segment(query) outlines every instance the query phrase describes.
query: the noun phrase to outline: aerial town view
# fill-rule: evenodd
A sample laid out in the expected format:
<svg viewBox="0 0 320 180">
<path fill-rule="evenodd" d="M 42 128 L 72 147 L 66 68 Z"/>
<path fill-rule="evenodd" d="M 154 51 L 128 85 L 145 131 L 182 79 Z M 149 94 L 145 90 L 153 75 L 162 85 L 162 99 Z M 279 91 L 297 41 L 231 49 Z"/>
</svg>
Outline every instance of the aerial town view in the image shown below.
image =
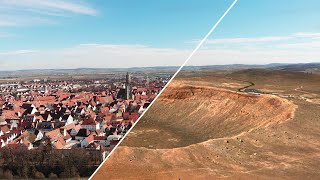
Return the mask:
<svg viewBox="0 0 320 180">
<path fill-rule="evenodd" d="M 170 78 L 170 72 L 162 73 L 152 72 L 148 74 L 141 73 L 117 72 L 100 73 L 94 77 L 87 74 L 70 76 L 66 74 L 50 76 L 41 74 L 27 77 L 18 72 L 11 72 L 9 76 L 2 72 L 0 81 L 1 95 L 0 138 L 1 178 L 10 178 L 14 177 L 25 178 L 56 178 L 89 177 L 99 165 L 152 101 Z M 12 73 L 17 75 L 12 78 Z M 104 70 L 96 70 L 100 72 Z"/>
</svg>

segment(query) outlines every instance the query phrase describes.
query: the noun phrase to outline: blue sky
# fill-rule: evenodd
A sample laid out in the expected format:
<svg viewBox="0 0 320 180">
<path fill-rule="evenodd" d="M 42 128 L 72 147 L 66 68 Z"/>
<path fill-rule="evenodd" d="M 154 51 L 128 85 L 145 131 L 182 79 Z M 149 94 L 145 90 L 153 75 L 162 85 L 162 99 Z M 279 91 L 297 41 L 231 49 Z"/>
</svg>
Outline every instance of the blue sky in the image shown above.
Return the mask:
<svg viewBox="0 0 320 180">
<path fill-rule="evenodd" d="M 31 22 L 18 23 L 12 26 L 0 26 L 0 32 L 13 34 L 11 38 L 2 38 L 0 45 L 1 50 L 32 49 L 40 49 L 63 48 L 69 47 L 80 44 L 92 43 L 117 44 L 141 44 L 154 47 L 177 48 L 181 48 L 187 46 L 183 42 L 193 39 L 202 37 L 210 27 L 225 10 L 230 4 L 230 0 L 224 1 L 220 0 L 215 3 L 209 0 L 201 1 L 170 0 L 152 1 L 148 0 L 128 1 L 95 0 L 91 1 L 82 1 L 82 6 L 90 9 L 76 12 L 71 11 L 72 8 L 66 10 L 62 10 L 57 8 L 35 5 L 30 7 L 45 13 L 36 13 L 32 11 L 19 12 L 26 7 L 21 3 L 10 3 L 6 4 L 12 9 L 0 8 L 1 16 L 8 14 L 7 16 L 25 16 L 21 21 L 33 16 L 41 18 L 43 22 L 37 22 L 37 18 Z M 78 5 L 78 3 L 70 3 L 79 1 L 57 1 L 60 2 L 68 2 L 73 5 Z M 55 15 L 48 15 L 44 12 L 55 13 Z M 40 2 L 43 0 L 29 0 L 36 2 Z"/>
<path fill-rule="evenodd" d="M 189 65 L 227 64 L 237 64 L 241 63 L 246 64 L 288 63 L 297 63 L 320 62 L 320 23 L 318 20 L 320 16 L 320 1 L 312 0 L 305 1 L 295 0 L 261 0 L 257 1 L 243 0 L 239 0 L 237 4 L 219 26 L 203 47 L 197 53 L 189 63 Z"/>
<path fill-rule="evenodd" d="M 134 1 L 128 0 L 113 1 L 109 0 L 72 1 L 62 0 L 51 1 L 47 0 L 0 0 L 0 70 L 44 68 L 111 67 L 153 66 L 180 65 L 192 50 L 231 4 L 233 0 L 163 0 L 159 1 L 141 0 Z M 190 65 L 224 64 L 233 63 L 253 63 L 257 64 L 279 62 L 315 62 L 320 55 L 316 50 L 320 45 L 320 22 L 316 19 L 320 18 L 320 2 L 316 0 L 303 1 L 299 0 L 261 0 L 257 1 L 247 0 L 239 0 L 238 2 L 209 38 L 206 44 L 190 61 Z"/>
<path fill-rule="evenodd" d="M 247 37 L 272 36 L 281 36 L 299 32 L 318 32 L 320 28 L 320 23 L 318 20 L 320 16 L 320 1 L 314 0 L 300 1 L 302 0 L 260 0 L 256 1 L 248 0 L 239 0 L 236 6 L 228 16 L 221 24 L 215 34 L 220 38 Z"/>
</svg>

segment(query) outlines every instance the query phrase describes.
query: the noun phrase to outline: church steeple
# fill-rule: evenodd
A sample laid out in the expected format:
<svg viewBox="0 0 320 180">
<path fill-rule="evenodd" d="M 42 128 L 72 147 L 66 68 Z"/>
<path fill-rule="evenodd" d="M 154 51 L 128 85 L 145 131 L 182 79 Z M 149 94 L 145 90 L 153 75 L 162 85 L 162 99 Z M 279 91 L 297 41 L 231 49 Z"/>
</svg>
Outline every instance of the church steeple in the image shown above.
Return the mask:
<svg viewBox="0 0 320 180">
<path fill-rule="evenodd" d="M 147 90 L 149 90 L 150 80 L 148 74 L 147 74 L 145 86 L 147 87 Z"/>
<path fill-rule="evenodd" d="M 126 99 L 131 99 L 131 94 L 132 96 L 131 91 L 131 84 L 130 86 L 131 81 L 129 73 L 127 71 L 126 77 L 126 81 L 125 86 L 126 96 L 125 94 L 126 98 L 125 96 Z"/>
</svg>

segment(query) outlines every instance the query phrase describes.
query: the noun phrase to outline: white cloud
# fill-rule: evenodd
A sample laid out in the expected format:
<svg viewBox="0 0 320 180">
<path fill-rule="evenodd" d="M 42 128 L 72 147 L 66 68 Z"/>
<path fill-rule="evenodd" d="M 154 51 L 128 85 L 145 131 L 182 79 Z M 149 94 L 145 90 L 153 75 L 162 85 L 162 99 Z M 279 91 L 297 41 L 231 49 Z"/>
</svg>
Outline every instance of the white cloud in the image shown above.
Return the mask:
<svg viewBox="0 0 320 180">
<path fill-rule="evenodd" d="M 320 45 L 320 40 L 316 41 L 305 42 L 297 43 L 293 43 L 277 45 L 276 47 L 280 48 L 291 49 L 296 49 L 311 50 L 315 48 L 317 48 L 319 51 Z"/>
<path fill-rule="evenodd" d="M 206 42 L 206 44 L 214 44 L 231 43 L 255 43 L 270 42 L 281 41 L 285 40 L 289 40 L 293 38 L 294 37 L 286 36 L 268 36 L 266 37 L 245 38 L 232 38 L 214 39 L 208 39 Z"/>
<path fill-rule="evenodd" d="M 300 32 L 298 33 L 294 33 L 287 36 L 271 36 L 261 37 L 239 38 L 211 39 L 205 45 L 198 53 L 197 51 L 198 56 L 193 58 L 188 64 L 199 65 L 222 64 L 257 64 L 280 63 L 315 62 L 320 62 L 320 33 Z"/>
<path fill-rule="evenodd" d="M 0 53 L 0 64 L 5 64 L 6 66 L 0 66 L 0 70 L 32 69 L 36 68 L 40 69 L 51 68 L 81 68 L 85 67 L 98 68 L 110 68 L 133 67 L 163 66 L 170 65 L 180 66 L 190 52 L 189 50 L 182 50 L 170 49 L 154 48 L 141 45 L 123 45 L 101 44 L 83 44 L 77 46 L 64 49 L 52 50 L 25 51 L 4 52 Z"/>
<path fill-rule="evenodd" d="M 48 50 L 24 50 L 8 52 L 0 52 L 0 70 L 30 69 L 37 68 L 80 68 L 84 67 L 101 68 L 141 67 L 156 66 L 178 66 L 182 64 L 192 49 L 181 49 L 159 48 L 150 47 L 143 45 L 123 45 L 87 43 L 64 49 Z M 291 39 L 281 38 L 284 40 L 279 40 L 280 38 L 261 37 L 258 41 L 263 41 L 267 43 L 258 44 L 252 40 L 237 41 L 237 46 L 232 45 L 235 43 L 229 43 L 221 48 L 220 46 L 215 47 L 209 46 L 202 47 L 193 57 L 187 65 L 205 65 L 228 64 L 257 64 L 280 63 L 318 62 L 320 62 L 320 40 L 312 37 L 303 37 L 294 38 L 298 35 L 290 35 Z"/>
<path fill-rule="evenodd" d="M 212 45 L 231 44 L 244 44 L 263 43 L 284 43 L 290 41 L 302 40 L 304 41 L 308 40 L 319 39 L 320 37 L 320 33 L 308 32 L 297 32 L 299 33 L 294 33 L 287 36 L 264 36 L 260 37 L 240 38 L 227 38 L 207 39 L 205 43 L 207 45 Z M 191 41 L 194 43 L 199 43 L 199 40 L 194 40 L 196 41 Z"/>
<path fill-rule="evenodd" d="M 0 26 L 28 26 L 33 25 L 54 24 L 62 17 L 69 17 L 75 14 L 94 16 L 98 15 L 98 11 L 89 5 L 81 1 L 54 0 L 0 0 Z"/>
<path fill-rule="evenodd" d="M 14 34 L 5 32 L 0 32 L 0 38 L 4 38 L 16 36 Z M 1 22 L 0 21 L 0 23 L 1 23 Z M 0 26 L 1 26 L 1 25 L 0 24 Z"/>
<path fill-rule="evenodd" d="M 40 17 L 19 16 L 13 15 L 1 15 L 0 13 L 0 26 L 29 26 L 43 24 L 54 24 L 56 23 L 52 20 L 46 18 Z"/>
<path fill-rule="evenodd" d="M 16 26 L 17 24 L 17 23 L 4 19 L 0 19 L 0 26 Z"/>
<path fill-rule="evenodd" d="M 38 52 L 34 50 L 15 50 L 17 51 L 2 52 L 0 52 L 0 55 L 15 55 L 28 54 Z"/>
<path fill-rule="evenodd" d="M 320 52 L 315 50 L 313 51 L 302 51 L 304 50 L 294 51 L 282 49 L 271 49 L 267 50 L 259 49 L 261 50 L 248 51 L 231 49 L 219 50 L 212 49 L 210 50 L 201 50 L 189 61 L 188 65 L 213 65 L 236 64 L 258 64 L 281 63 L 301 63 L 316 62 L 320 62 Z"/>
<path fill-rule="evenodd" d="M 69 12 L 73 13 L 89 15 L 94 16 L 98 14 L 97 10 L 89 6 L 89 5 L 79 1 L 75 2 L 76 1 L 58 0 L 53 0 L 55 1 L 49 0 L 0 0 L 0 6 L 5 7 L 9 9 L 16 8 L 19 10 L 24 11 L 32 10 L 40 12 L 55 13 L 64 13 Z"/>
<path fill-rule="evenodd" d="M 304 32 L 297 32 L 299 33 L 294 33 L 293 36 L 303 38 L 320 38 L 320 33 L 316 33 Z"/>
</svg>

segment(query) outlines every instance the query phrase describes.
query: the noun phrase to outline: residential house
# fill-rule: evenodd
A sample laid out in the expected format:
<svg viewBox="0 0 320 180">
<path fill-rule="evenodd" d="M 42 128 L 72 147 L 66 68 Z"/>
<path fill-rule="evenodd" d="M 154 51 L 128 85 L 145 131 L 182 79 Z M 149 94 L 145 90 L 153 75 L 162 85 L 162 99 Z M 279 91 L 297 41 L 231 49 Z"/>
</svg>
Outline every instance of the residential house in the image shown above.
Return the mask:
<svg viewBox="0 0 320 180">
<path fill-rule="evenodd" d="M 81 128 L 84 129 L 86 129 L 92 132 L 97 131 L 95 130 L 100 129 L 100 123 L 91 118 L 88 119 L 83 121 L 82 125 L 81 123 Z"/>
</svg>

